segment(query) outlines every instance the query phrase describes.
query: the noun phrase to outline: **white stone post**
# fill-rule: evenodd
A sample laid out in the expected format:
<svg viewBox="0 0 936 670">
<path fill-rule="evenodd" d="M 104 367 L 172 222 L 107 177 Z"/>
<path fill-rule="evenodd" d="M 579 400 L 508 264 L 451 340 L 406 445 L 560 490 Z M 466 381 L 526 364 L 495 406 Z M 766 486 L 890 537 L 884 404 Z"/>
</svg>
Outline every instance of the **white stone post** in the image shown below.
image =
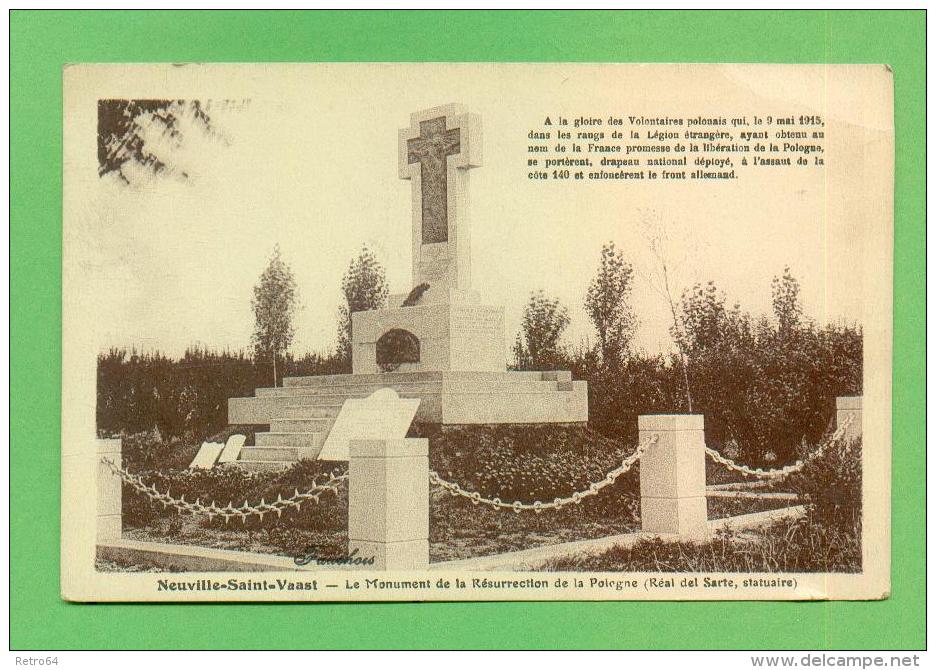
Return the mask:
<svg viewBox="0 0 936 670">
<path fill-rule="evenodd" d="M 643 532 L 691 537 L 701 536 L 708 533 L 706 501 L 704 417 L 700 415 L 642 415 L 638 417 L 639 439 L 641 443 L 655 435 L 658 439 L 640 457 L 641 524 Z"/>
<path fill-rule="evenodd" d="M 847 418 L 851 416 L 851 422 L 844 432 L 843 439 L 847 442 L 860 438 L 862 435 L 862 396 L 845 396 L 836 398 L 836 428 L 840 427 Z"/>
<path fill-rule="evenodd" d="M 101 460 L 106 459 L 118 467 L 122 465 L 122 438 L 114 439 L 96 439 L 95 471 L 97 475 L 97 489 L 96 536 L 98 541 L 120 539 L 122 532 L 122 479 L 106 464 Z"/>
<path fill-rule="evenodd" d="M 374 558 L 373 564 L 354 564 L 358 568 L 384 570 L 415 570 L 428 568 L 429 559 L 428 537 L 429 533 L 429 519 L 428 440 L 424 438 L 404 438 L 387 440 L 370 440 L 352 439 L 349 444 L 349 503 L 348 518 L 349 554 L 358 559 Z"/>
</svg>

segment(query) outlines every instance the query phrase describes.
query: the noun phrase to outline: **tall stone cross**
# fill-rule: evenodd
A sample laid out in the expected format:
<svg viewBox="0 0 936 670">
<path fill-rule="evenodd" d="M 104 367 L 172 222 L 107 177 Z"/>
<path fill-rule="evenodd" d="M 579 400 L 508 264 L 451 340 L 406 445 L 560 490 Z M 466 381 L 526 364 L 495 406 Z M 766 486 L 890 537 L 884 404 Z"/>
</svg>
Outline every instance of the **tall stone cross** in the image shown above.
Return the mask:
<svg viewBox="0 0 936 670">
<path fill-rule="evenodd" d="M 451 104 L 412 113 L 410 119 L 410 126 L 399 131 L 399 174 L 401 178 L 411 180 L 413 259 L 413 286 L 428 282 L 432 296 L 437 300 L 450 289 L 470 290 L 470 231 L 468 219 L 468 170 L 481 165 L 481 151 L 480 116 L 467 112 L 463 105 Z"/>
</svg>

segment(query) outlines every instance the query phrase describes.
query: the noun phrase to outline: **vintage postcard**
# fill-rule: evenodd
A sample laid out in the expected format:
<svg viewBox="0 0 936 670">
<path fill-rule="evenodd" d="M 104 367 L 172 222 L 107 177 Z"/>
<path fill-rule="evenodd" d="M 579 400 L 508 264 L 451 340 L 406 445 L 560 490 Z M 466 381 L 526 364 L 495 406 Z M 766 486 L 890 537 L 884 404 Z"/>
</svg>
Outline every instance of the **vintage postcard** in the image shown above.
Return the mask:
<svg viewBox="0 0 936 670">
<path fill-rule="evenodd" d="M 894 143 L 892 73 L 885 65 L 320 63 L 73 65 L 64 70 L 64 216 L 61 596 L 80 601 L 331 600 L 886 599 L 890 578 L 891 348 Z"/>
</svg>

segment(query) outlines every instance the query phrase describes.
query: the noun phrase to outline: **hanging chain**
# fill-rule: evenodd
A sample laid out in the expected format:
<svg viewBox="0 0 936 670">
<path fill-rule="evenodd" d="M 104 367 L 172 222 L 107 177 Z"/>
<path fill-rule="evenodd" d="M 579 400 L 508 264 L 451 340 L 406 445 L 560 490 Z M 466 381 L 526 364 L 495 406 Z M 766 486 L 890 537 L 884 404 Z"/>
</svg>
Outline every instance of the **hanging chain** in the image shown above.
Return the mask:
<svg viewBox="0 0 936 670">
<path fill-rule="evenodd" d="M 785 477 L 800 470 L 809 462 L 819 457 L 830 445 L 839 441 L 843 436 L 846 430 L 853 420 L 853 416 L 849 415 L 826 442 L 822 444 L 812 453 L 790 465 L 778 469 L 766 470 L 759 468 L 753 468 L 734 462 L 713 449 L 705 446 L 705 452 L 715 461 L 733 470 L 755 477 L 772 479 Z"/>
<path fill-rule="evenodd" d="M 429 471 L 429 478 L 431 483 L 439 486 L 451 494 L 469 499 L 475 505 L 484 504 L 496 509 L 510 509 L 517 513 L 531 510 L 538 513 L 547 510 L 559 509 L 570 504 L 579 504 L 584 498 L 595 495 L 604 488 L 612 484 L 638 461 L 643 453 L 652 445 L 657 443 L 659 436 L 655 434 L 638 444 L 634 452 L 623 460 L 620 466 L 610 471 L 599 481 L 592 483 L 585 489 L 575 492 L 571 495 L 563 498 L 556 498 L 550 502 L 542 502 L 538 500 L 528 503 L 520 501 L 506 502 L 497 497 L 491 498 L 482 497 L 478 491 L 471 492 L 466 490 L 456 483 L 448 481 L 442 478 L 434 471 Z"/>
<path fill-rule="evenodd" d="M 153 501 L 162 504 L 164 508 L 174 507 L 179 513 L 202 514 L 207 515 L 210 520 L 216 516 L 223 517 L 226 523 L 232 518 L 239 517 L 245 524 L 248 517 L 255 515 L 262 520 L 265 514 L 273 513 L 280 517 L 283 511 L 292 508 L 299 510 L 304 502 L 311 501 L 317 504 L 324 493 L 331 492 L 337 495 L 339 483 L 349 478 L 347 473 L 330 473 L 326 481 L 302 492 L 296 489 L 294 495 L 284 499 L 278 494 L 277 500 L 269 503 L 262 499 L 259 504 L 251 505 L 246 501 L 239 507 L 235 507 L 229 502 L 225 507 L 219 507 L 213 500 L 208 506 L 197 499 L 193 502 L 186 501 L 184 495 L 179 498 L 171 497 L 169 487 L 163 494 L 153 485 L 145 485 L 141 476 L 132 474 L 124 468 L 102 457 L 102 462 L 108 466 L 111 470 L 136 491 Z"/>
</svg>

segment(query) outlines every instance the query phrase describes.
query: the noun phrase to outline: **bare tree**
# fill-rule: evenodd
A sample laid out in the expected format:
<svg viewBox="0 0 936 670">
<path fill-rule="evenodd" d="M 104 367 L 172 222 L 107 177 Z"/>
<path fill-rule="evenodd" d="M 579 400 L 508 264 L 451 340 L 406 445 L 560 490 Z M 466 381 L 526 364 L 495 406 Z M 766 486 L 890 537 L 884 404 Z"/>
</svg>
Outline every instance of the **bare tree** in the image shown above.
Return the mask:
<svg viewBox="0 0 936 670">
<path fill-rule="evenodd" d="M 681 365 L 688 412 L 692 413 L 692 400 L 688 369 L 688 358 L 686 352 L 686 336 L 679 317 L 677 301 L 673 291 L 673 262 L 670 256 L 670 240 L 665 219 L 657 212 L 650 210 L 641 210 L 641 219 L 640 230 L 649 247 L 654 264 L 645 274 L 645 278 L 650 286 L 666 301 L 672 319 L 671 334 L 676 345 Z"/>
</svg>

